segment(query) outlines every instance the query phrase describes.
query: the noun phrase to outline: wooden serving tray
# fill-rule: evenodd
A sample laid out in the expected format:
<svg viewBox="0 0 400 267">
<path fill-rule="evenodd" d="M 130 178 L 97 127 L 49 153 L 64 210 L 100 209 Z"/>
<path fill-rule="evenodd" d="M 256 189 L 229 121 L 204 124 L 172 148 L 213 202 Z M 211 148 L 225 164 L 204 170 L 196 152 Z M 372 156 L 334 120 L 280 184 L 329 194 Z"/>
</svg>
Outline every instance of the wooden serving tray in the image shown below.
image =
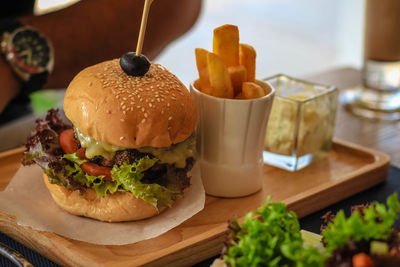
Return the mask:
<svg viewBox="0 0 400 267">
<path fill-rule="evenodd" d="M 329 156 L 299 171 L 293 173 L 265 165 L 263 190 L 248 197 L 230 199 L 207 196 L 204 210 L 179 226 L 158 237 L 133 244 L 118 246 L 111 246 L 99 245 L 68 239 L 53 233 L 33 230 L 29 227 L 18 226 L 15 217 L 0 212 L 0 230 L 6 234 L 61 265 L 74 266 L 136 266 L 140 265 L 155 266 L 187 266 L 203 260 L 218 254 L 221 250 L 227 228 L 227 220 L 236 216 L 240 218 L 249 211 L 255 209 L 264 203 L 267 195 L 272 195 L 272 201 L 280 201 L 284 202 L 301 217 L 309 214 L 381 182 L 386 179 L 389 168 L 389 157 L 382 153 L 339 140 L 335 140 Z M 4 189 L 19 167 L 22 149 L 16 149 L 0 154 L 0 191 Z"/>
</svg>

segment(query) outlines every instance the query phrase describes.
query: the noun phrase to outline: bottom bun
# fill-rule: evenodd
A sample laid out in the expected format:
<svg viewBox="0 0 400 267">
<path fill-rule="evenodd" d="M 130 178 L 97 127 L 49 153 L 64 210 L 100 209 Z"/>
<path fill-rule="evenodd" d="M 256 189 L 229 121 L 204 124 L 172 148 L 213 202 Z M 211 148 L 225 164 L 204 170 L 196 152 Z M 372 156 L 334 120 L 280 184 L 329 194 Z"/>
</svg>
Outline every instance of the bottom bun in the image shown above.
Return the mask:
<svg viewBox="0 0 400 267">
<path fill-rule="evenodd" d="M 54 200 L 61 208 L 72 214 L 82 216 L 93 218 L 102 221 L 111 222 L 115 222 L 139 220 L 155 216 L 165 209 L 164 207 L 159 210 L 149 203 L 141 199 L 137 198 L 132 194 L 127 192 L 117 192 L 111 195 L 110 194 L 104 197 L 98 197 L 95 191 L 89 187 L 82 195 L 78 190 L 70 191 L 65 187 L 50 183 L 46 174 L 44 174 L 44 181 Z"/>
</svg>

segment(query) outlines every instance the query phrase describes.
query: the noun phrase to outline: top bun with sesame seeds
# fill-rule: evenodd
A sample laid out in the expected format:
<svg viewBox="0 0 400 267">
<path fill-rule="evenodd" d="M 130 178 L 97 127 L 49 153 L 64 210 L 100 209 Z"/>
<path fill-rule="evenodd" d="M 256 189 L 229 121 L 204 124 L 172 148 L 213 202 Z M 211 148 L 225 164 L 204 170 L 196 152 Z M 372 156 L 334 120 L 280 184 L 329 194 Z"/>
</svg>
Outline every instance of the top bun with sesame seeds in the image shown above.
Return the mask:
<svg viewBox="0 0 400 267">
<path fill-rule="evenodd" d="M 64 110 L 66 115 L 73 124 L 83 134 L 103 143 L 128 148 L 136 148 L 148 146 L 153 147 L 166 147 L 183 141 L 192 135 L 195 128 L 197 116 L 195 105 L 188 90 L 177 77 L 165 68 L 158 64 L 151 64 L 149 71 L 143 77 L 134 77 L 128 75 L 121 69 L 118 58 L 91 66 L 83 70 L 72 80 L 67 89 L 64 101 Z"/>
</svg>

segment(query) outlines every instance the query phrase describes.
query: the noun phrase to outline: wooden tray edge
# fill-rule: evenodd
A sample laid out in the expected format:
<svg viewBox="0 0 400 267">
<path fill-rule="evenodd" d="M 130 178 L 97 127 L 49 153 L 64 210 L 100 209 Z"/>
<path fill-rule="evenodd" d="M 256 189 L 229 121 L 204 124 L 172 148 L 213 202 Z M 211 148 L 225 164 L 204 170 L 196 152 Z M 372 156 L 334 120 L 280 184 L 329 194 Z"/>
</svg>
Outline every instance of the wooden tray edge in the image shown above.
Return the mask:
<svg viewBox="0 0 400 267">
<path fill-rule="evenodd" d="M 9 150 L 8 150 L 1 152 L 0 153 L 0 159 L 3 158 L 13 155 L 23 153 L 25 151 L 25 147 L 20 147 L 16 148 L 13 149 Z"/>
</svg>

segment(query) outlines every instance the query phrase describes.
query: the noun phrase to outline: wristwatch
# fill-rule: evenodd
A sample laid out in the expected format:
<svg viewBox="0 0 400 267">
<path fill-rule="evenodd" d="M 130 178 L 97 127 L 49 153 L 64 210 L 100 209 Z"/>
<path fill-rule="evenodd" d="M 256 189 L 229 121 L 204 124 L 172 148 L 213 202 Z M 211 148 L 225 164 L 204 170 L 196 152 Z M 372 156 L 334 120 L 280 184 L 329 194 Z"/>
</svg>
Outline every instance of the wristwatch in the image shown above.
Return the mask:
<svg viewBox="0 0 400 267">
<path fill-rule="evenodd" d="M 23 83 L 20 96 L 27 97 L 30 93 L 39 89 L 42 89 L 47 80 L 48 74 L 53 70 L 54 58 L 52 46 L 47 38 L 37 30 L 31 27 L 22 25 L 15 20 L 9 20 L 0 21 L 0 34 L 2 35 L 1 46 L 1 50 L 7 61 L 14 72 Z"/>
</svg>

